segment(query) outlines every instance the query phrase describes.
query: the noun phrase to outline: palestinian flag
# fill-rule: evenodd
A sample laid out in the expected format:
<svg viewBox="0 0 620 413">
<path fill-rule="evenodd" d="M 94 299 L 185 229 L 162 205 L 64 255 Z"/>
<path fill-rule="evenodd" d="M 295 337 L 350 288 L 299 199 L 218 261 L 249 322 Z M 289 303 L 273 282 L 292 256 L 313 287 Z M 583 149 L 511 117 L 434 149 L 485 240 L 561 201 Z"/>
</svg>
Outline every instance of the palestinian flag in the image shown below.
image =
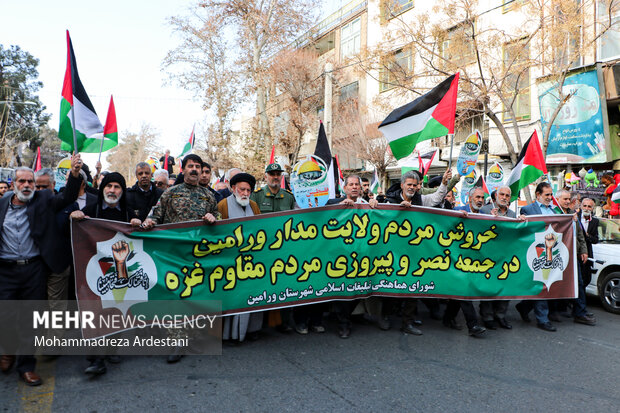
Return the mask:
<svg viewBox="0 0 620 413">
<path fill-rule="evenodd" d="M 37 147 L 37 151 L 33 164 L 33 168 L 34 172 L 36 172 L 42 169 L 41 158 L 41 154 L 40 147 Z"/>
<path fill-rule="evenodd" d="M 614 190 L 611 195 L 611 201 L 617 204 L 620 204 L 620 185 L 618 185 Z"/>
<path fill-rule="evenodd" d="M 344 177 L 339 163 L 339 159 L 337 153 L 334 158 L 336 162 L 337 169 L 338 185 L 339 186 L 338 191 L 341 194 L 345 193 L 344 192 Z"/>
<path fill-rule="evenodd" d="M 484 197 L 485 199 L 490 196 L 490 192 L 482 175 L 482 173 L 474 185 L 474 187 L 479 187 L 483 189 L 484 193 Z"/>
<path fill-rule="evenodd" d="M 371 183 L 369 189 L 374 195 L 378 194 L 379 186 L 379 178 L 377 172 L 377 170 L 375 169 L 372 182 Z"/>
<path fill-rule="evenodd" d="M 105 124 L 103 130 L 103 139 L 98 142 L 94 141 L 82 149 L 83 152 L 104 152 L 118 145 L 118 138 L 117 125 L 114 102 L 112 95 L 111 97 Z M 96 146 L 96 151 L 90 146 Z"/>
<path fill-rule="evenodd" d="M 97 153 L 100 149 L 100 140 L 102 139 L 103 127 L 87 94 L 81 82 L 78 74 L 74 52 L 68 30 L 66 34 L 67 44 L 67 65 L 63 84 L 60 113 L 60 122 L 58 136 L 62 141 L 61 150 L 74 152 L 90 152 Z M 74 149 L 74 131 L 78 147 Z"/>
<path fill-rule="evenodd" d="M 538 179 L 542 175 L 547 173 L 545 161 L 535 129 L 533 133 L 524 145 L 520 153 L 516 164 L 506 182 L 506 185 L 510 187 L 512 192 L 511 201 L 518 199 L 521 190 Z"/>
<path fill-rule="evenodd" d="M 188 154 L 192 151 L 194 145 L 195 139 L 194 128 L 195 130 L 195 125 L 194 125 L 188 142 L 185 145 L 181 153 L 178 158 L 181 158 Z"/>
<path fill-rule="evenodd" d="M 421 155 L 420 154 L 418 150 L 419 171 L 422 173 L 423 176 L 427 175 L 428 172 L 432 163 L 437 152 L 437 150 L 433 150 Z"/>
<path fill-rule="evenodd" d="M 454 133 L 454 127 L 459 73 L 449 77 L 426 94 L 419 97 L 414 101 L 391 112 L 385 120 L 379 125 L 379 129 L 387 139 L 395 159 L 401 159 L 411 154 L 418 142 L 424 141 Z"/>
<path fill-rule="evenodd" d="M 560 206 L 555 196 L 552 196 L 552 199 L 551 206 L 555 214 L 563 214 L 565 213 Z"/>
</svg>

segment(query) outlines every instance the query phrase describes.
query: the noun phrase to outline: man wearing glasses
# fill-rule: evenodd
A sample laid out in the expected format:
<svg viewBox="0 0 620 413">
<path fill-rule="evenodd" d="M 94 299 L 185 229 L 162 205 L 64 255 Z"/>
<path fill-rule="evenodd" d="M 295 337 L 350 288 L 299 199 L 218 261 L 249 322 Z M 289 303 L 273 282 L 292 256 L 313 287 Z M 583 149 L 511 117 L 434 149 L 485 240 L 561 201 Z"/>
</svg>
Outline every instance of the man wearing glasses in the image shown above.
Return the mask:
<svg viewBox="0 0 620 413">
<path fill-rule="evenodd" d="M 282 175 L 283 169 L 278 163 L 272 163 L 267 166 L 265 170 L 265 179 L 267 185 L 254 191 L 251 196 L 251 200 L 257 203 L 262 214 L 266 213 L 284 211 L 295 209 L 296 203 L 294 196 L 291 192 L 281 187 Z"/>
<path fill-rule="evenodd" d="M 135 173 L 137 181 L 131 188 L 127 189 L 126 196 L 127 208 L 132 210 L 136 214 L 140 221 L 144 221 L 147 217 L 152 207 L 156 205 L 163 191 L 156 186 L 154 182 L 151 182 L 152 174 L 151 166 L 145 162 L 139 162 L 136 166 Z"/>
<path fill-rule="evenodd" d="M 164 169 L 157 169 L 153 174 L 153 180 L 157 188 L 163 190 L 161 191 L 165 191 L 169 186 L 169 176 L 168 172 Z"/>
</svg>

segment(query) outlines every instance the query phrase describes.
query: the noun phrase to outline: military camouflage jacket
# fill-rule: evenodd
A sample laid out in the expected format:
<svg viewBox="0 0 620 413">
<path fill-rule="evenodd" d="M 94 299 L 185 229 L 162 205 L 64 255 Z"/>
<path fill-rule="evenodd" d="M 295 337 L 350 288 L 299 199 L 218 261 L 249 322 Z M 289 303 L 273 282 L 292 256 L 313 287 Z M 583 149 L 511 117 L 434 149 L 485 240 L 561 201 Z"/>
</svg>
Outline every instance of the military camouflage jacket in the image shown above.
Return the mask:
<svg viewBox="0 0 620 413">
<path fill-rule="evenodd" d="M 214 197 L 207 188 L 189 185 L 185 183 L 181 183 L 170 188 L 163 193 L 157 203 L 151 211 L 149 217 L 158 224 L 172 223 L 201 220 L 206 213 L 211 213 L 219 220 L 220 215 L 217 209 L 217 203 Z"/>
</svg>

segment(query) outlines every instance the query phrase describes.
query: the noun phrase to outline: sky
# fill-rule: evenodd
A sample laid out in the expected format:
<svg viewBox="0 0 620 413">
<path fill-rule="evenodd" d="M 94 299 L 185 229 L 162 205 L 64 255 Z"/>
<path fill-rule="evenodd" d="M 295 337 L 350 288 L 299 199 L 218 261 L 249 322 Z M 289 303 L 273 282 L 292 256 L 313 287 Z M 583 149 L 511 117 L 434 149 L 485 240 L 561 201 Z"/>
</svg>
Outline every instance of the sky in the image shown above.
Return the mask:
<svg viewBox="0 0 620 413">
<path fill-rule="evenodd" d="M 17 45 L 39 59 L 39 79 L 45 85 L 39 92 L 39 97 L 51 115 L 50 126 L 58 130 L 61 91 L 66 63 L 66 49 L 65 30 L 69 29 L 76 58 L 80 78 L 102 123 L 105 122 L 110 96 L 114 97 L 119 132 L 138 132 L 142 123 L 149 123 L 159 134 L 159 145 L 177 156 L 189 138 L 193 125 L 204 120 L 206 116 L 199 102 L 193 98 L 193 93 L 167 83 L 168 77 L 161 69 L 161 63 L 167 52 L 180 43 L 180 39 L 174 35 L 167 23 L 169 16 L 184 15 L 197 0 L 109 0 L 101 2 L 78 0 L 51 1 L 47 0 L 2 0 L 2 22 L 0 26 L 0 43 L 4 46 Z M 341 0 L 322 0 L 323 16 L 332 12 L 348 2 Z M 97 158 L 90 155 L 87 162 Z"/>
</svg>

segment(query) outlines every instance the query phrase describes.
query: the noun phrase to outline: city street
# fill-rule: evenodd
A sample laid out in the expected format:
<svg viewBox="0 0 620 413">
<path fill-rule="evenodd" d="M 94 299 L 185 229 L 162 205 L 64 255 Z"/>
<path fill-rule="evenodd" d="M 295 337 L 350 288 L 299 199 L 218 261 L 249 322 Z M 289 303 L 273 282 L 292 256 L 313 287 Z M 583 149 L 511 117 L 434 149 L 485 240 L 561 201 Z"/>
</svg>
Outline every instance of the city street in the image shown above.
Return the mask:
<svg viewBox="0 0 620 413">
<path fill-rule="evenodd" d="M 259 341 L 245 343 L 236 347 L 224 346 L 223 356 L 197 356 L 184 358 L 178 364 L 167 365 L 164 357 L 124 357 L 122 364 L 108 365 L 108 374 L 92 379 L 81 373 L 87 364 L 83 357 L 62 357 L 54 361 L 41 361 L 36 369 L 46 382 L 40 387 L 30 388 L 18 382 L 16 372 L 0 377 L 1 411 L 72 411 L 105 412 L 130 411 L 340 411 L 594 411 L 616 411 L 620 401 L 617 379 L 620 354 L 620 317 L 604 311 L 594 300 L 589 300 L 589 307 L 597 315 L 598 325 L 593 327 L 576 324 L 564 318 L 556 333 L 545 332 L 521 321 L 512 301 L 508 316 L 514 327 L 510 330 L 489 331 L 484 339 L 470 338 L 465 331 L 448 330 L 438 321 L 431 320 L 422 305 L 423 336 L 405 336 L 396 327 L 386 333 L 369 324 L 354 324 L 353 333 L 347 341 L 337 337 L 335 323 L 327 322 L 327 333 L 302 336 L 295 333 L 285 336 L 273 330 L 267 330 Z"/>
</svg>

